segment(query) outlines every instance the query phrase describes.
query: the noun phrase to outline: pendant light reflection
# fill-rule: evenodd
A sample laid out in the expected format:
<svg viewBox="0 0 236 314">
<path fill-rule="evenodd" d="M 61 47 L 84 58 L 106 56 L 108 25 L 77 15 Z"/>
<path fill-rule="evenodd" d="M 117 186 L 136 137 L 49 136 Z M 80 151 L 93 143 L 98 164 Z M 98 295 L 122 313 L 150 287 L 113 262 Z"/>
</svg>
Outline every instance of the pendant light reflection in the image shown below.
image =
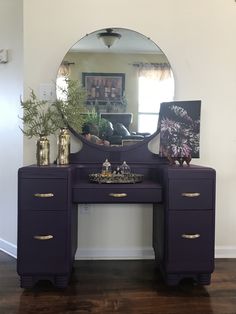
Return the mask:
<svg viewBox="0 0 236 314">
<path fill-rule="evenodd" d="M 100 40 L 101 38 L 101 40 L 106 47 L 110 48 L 117 40 L 121 38 L 121 34 L 114 32 L 114 30 L 110 28 L 106 29 L 106 32 L 99 33 L 98 35 L 97 35 Z"/>
</svg>

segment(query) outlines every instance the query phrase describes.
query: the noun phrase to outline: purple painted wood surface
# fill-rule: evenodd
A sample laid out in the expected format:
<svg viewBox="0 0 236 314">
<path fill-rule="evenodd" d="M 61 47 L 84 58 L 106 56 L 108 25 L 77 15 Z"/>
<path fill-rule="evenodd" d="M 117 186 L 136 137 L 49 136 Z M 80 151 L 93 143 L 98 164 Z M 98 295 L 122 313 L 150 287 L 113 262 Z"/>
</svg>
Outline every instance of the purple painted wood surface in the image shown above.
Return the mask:
<svg viewBox="0 0 236 314">
<path fill-rule="evenodd" d="M 83 140 L 83 147 L 81 151 L 70 156 L 71 164 L 67 166 L 52 165 L 43 167 L 34 166 L 24 167 L 19 170 L 18 180 L 18 252 L 17 269 L 21 279 L 22 287 L 29 287 L 34 285 L 38 280 L 48 278 L 57 286 L 67 286 L 77 245 L 77 203 L 154 203 L 153 224 L 153 245 L 159 265 L 167 284 L 177 284 L 182 278 L 190 277 L 202 284 L 209 284 L 211 273 L 214 267 L 214 244 L 215 172 L 212 168 L 191 165 L 182 167 L 178 166 L 169 166 L 166 160 L 159 157 L 148 150 L 148 140 L 128 147 L 101 147 Z M 104 184 L 90 183 L 88 179 L 89 173 L 100 172 L 105 158 L 109 158 L 114 169 L 125 160 L 130 165 L 132 172 L 144 174 L 144 179 L 142 183 L 132 184 Z M 200 234 L 199 238 L 192 240 L 182 238 L 183 233 Z M 52 239 L 45 241 L 36 240 L 34 235 L 53 235 Z M 42 194 L 53 193 L 53 198 L 35 197 L 37 193 Z M 185 197 L 181 193 L 198 193 L 197 197 Z M 122 194 L 122 198 L 113 195 Z"/>
</svg>

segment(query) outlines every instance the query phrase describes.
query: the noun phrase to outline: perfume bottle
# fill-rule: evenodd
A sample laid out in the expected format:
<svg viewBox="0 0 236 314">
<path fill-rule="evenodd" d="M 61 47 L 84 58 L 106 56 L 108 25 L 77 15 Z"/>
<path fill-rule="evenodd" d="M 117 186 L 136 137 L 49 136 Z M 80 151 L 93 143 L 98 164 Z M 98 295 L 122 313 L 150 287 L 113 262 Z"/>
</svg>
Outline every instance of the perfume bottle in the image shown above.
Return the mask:
<svg viewBox="0 0 236 314">
<path fill-rule="evenodd" d="M 125 160 L 122 165 L 120 167 L 120 172 L 125 175 L 126 174 L 130 174 L 131 170 L 130 167 L 126 162 Z"/>
<path fill-rule="evenodd" d="M 107 158 L 104 163 L 102 165 L 102 175 L 106 175 L 107 176 L 111 175 L 111 164 L 108 160 Z"/>
</svg>

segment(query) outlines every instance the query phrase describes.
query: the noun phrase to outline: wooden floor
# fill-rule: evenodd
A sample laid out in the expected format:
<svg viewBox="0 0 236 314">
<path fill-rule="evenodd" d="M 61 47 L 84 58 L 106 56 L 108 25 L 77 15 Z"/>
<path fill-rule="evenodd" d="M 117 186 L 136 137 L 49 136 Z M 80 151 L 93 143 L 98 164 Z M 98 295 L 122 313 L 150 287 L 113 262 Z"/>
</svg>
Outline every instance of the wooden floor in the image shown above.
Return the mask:
<svg viewBox="0 0 236 314">
<path fill-rule="evenodd" d="M 16 270 L 16 260 L 0 251 L 0 314 L 36 314 L 41 313 L 45 314 L 92 313 L 119 313 L 172 314 L 204 314 L 209 313 L 236 314 L 236 259 L 216 259 L 216 269 L 212 277 L 212 282 L 210 286 L 196 286 L 190 281 L 182 282 L 179 286 L 174 288 L 166 287 L 153 260 L 135 261 L 76 261 L 70 285 L 67 289 L 63 290 L 56 289 L 46 282 L 41 283 L 31 290 L 24 290 L 19 287 L 19 280 Z"/>
</svg>

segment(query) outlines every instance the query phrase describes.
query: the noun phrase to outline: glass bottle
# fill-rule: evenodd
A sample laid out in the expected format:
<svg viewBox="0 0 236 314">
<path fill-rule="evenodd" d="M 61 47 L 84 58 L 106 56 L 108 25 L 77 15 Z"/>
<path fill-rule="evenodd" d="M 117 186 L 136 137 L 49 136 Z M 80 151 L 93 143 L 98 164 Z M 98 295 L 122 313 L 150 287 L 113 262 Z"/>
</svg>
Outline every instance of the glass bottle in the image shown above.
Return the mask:
<svg viewBox="0 0 236 314">
<path fill-rule="evenodd" d="M 102 165 L 102 174 L 105 175 L 109 175 L 107 176 L 111 175 L 111 164 L 108 160 L 107 158 L 104 163 Z"/>
<path fill-rule="evenodd" d="M 121 164 L 120 169 L 121 173 L 125 175 L 125 174 L 129 174 L 131 171 L 130 167 L 126 162 L 125 160 L 122 165 Z"/>
</svg>

